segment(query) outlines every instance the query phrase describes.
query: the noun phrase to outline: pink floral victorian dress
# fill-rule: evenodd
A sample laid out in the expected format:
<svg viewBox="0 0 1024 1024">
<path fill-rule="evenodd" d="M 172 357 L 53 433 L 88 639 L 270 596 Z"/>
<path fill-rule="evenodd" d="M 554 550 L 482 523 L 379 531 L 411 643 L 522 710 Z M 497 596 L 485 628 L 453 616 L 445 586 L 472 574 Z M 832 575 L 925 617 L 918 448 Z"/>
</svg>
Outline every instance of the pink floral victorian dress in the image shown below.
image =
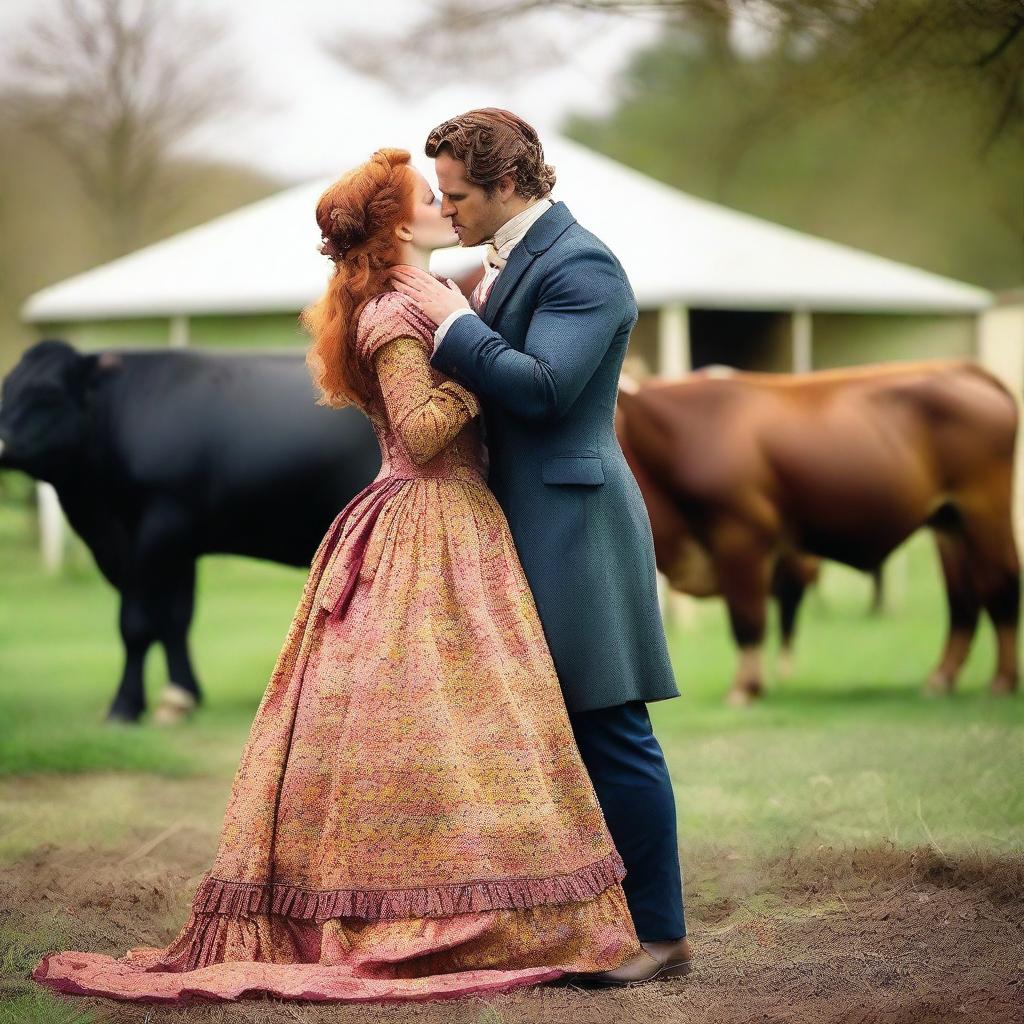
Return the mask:
<svg viewBox="0 0 1024 1024">
<path fill-rule="evenodd" d="M 402 294 L 388 291 L 366 304 L 356 337 L 362 357 L 375 368 L 379 391 L 368 409 L 383 455 L 381 473 L 336 518 L 314 555 L 304 591 L 251 729 L 232 788 L 215 859 L 198 886 L 187 923 L 166 949 L 130 949 L 123 958 L 83 952 L 51 952 L 34 968 L 34 979 L 57 990 L 123 999 L 172 1002 L 262 994 L 284 998 L 350 1001 L 450 997 L 554 979 L 565 972 L 609 970 L 641 951 L 620 883 L 625 874 L 576 746 L 541 624 L 501 509 L 484 481 L 477 398 L 429 366 L 433 326 Z"/>
</svg>

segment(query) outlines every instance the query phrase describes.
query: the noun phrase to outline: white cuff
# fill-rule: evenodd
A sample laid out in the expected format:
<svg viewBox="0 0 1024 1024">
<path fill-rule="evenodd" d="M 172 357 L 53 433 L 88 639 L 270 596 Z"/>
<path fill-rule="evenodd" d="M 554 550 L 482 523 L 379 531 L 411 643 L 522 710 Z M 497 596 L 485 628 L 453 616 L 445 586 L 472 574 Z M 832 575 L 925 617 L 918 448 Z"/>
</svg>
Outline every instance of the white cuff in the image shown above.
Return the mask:
<svg viewBox="0 0 1024 1024">
<path fill-rule="evenodd" d="M 448 330 L 455 320 L 461 316 L 474 313 L 472 309 L 462 307 L 449 314 L 436 329 L 434 333 L 434 352 L 439 346 Z"/>
</svg>

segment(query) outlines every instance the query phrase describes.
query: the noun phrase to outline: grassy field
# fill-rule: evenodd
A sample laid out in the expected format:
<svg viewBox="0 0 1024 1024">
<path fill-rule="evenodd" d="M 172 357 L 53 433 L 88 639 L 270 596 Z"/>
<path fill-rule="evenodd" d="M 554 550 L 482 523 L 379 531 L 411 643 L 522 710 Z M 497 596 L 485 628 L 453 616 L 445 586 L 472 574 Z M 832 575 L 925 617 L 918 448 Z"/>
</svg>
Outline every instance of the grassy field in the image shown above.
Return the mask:
<svg viewBox="0 0 1024 1024">
<path fill-rule="evenodd" d="M 690 628 L 669 631 L 682 697 L 649 706 L 674 775 L 684 837 L 714 837 L 719 841 L 770 848 L 808 843 L 934 842 L 941 850 L 980 846 L 1019 851 L 1024 847 L 1024 789 L 1019 785 L 1024 756 L 1024 699 L 991 699 L 984 689 L 995 655 L 990 629 L 981 630 L 955 697 L 926 699 L 918 691 L 940 648 L 945 615 L 931 542 L 923 535 L 907 545 L 905 578 L 896 608 L 878 619 L 868 616 L 868 579 L 832 565 L 803 610 L 794 678 L 773 684 L 764 703 L 744 710 L 723 703 L 735 656 L 720 601 L 701 603 Z M 231 775 L 297 600 L 305 572 L 237 558 L 209 557 L 200 562 L 197 608 L 191 646 L 207 701 L 195 719 L 182 728 L 112 727 L 102 723 L 121 669 L 116 596 L 76 544 L 65 572 L 52 578 L 41 573 L 23 514 L 6 508 L 0 521 L 2 615 L 0 619 L 0 775 L 145 772 L 162 776 Z M 15 828 L 0 838 L 0 855 L 10 856 L 39 839 L 31 829 Z M 152 701 L 166 678 L 161 650 L 152 649 L 147 664 L 147 691 Z"/>
<path fill-rule="evenodd" d="M 830 565 L 803 610 L 794 677 L 771 685 L 765 702 L 743 710 L 724 704 L 734 657 L 720 601 L 700 603 L 688 628 L 670 628 L 670 643 L 683 697 L 649 706 L 674 777 L 679 810 L 681 855 L 691 907 L 705 928 L 742 915 L 761 915 L 777 929 L 787 916 L 776 905 L 784 884 L 777 865 L 809 857 L 833 864 L 828 877 L 858 877 L 850 859 L 859 851 L 920 858 L 923 852 L 947 867 L 981 857 L 1019 864 L 1024 845 L 1024 698 L 991 698 L 984 690 L 995 657 L 991 631 L 981 631 L 955 696 L 933 700 L 920 695 L 920 685 L 937 657 L 944 630 L 945 612 L 932 545 L 924 535 L 908 544 L 891 569 L 889 610 L 882 617 L 869 616 L 870 582 L 857 574 Z M 116 892 L 127 863 L 138 880 L 155 870 L 184 893 L 157 906 L 139 941 L 158 943 L 183 911 L 188 885 L 213 850 L 224 800 L 252 718 L 298 599 L 305 572 L 236 558 L 212 557 L 200 562 L 198 602 L 191 647 L 206 699 L 196 718 L 179 728 L 108 726 L 102 722 L 121 668 L 115 595 L 76 543 L 63 572 L 50 578 L 39 569 L 30 519 L 21 508 L 0 504 L 0 869 L 31 864 L 31 889 L 48 877 L 57 889 L 91 863 Z M 64 1002 L 25 988 L 23 977 L 40 951 L 84 938 L 66 917 L 26 914 L 5 920 L 0 956 L 12 986 L 6 1003 L 0 987 L 0 1021 L 114 1020 L 104 1015 L 75 1017 Z M 166 677 L 161 651 L 153 650 L 147 664 L 147 691 L 152 701 Z M 773 891 L 749 881 L 756 872 L 777 879 Z M 118 947 L 119 935 L 97 931 L 95 941 Z M 815 904 L 821 914 L 840 905 L 829 894 Z"/>
</svg>

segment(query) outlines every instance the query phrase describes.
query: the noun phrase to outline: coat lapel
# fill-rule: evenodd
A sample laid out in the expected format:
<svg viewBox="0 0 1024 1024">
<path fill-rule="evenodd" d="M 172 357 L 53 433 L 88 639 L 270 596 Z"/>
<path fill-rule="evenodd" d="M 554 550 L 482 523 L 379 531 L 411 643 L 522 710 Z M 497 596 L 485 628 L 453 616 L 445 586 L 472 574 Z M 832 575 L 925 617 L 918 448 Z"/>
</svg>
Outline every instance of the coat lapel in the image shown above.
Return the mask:
<svg viewBox="0 0 1024 1024">
<path fill-rule="evenodd" d="M 522 240 L 514 248 L 492 287 L 484 308 L 482 320 L 489 326 L 493 326 L 501 309 L 512 293 L 523 275 L 539 254 L 547 250 L 554 242 L 575 220 L 565 203 L 558 201 L 533 223 Z"/>
</svg>

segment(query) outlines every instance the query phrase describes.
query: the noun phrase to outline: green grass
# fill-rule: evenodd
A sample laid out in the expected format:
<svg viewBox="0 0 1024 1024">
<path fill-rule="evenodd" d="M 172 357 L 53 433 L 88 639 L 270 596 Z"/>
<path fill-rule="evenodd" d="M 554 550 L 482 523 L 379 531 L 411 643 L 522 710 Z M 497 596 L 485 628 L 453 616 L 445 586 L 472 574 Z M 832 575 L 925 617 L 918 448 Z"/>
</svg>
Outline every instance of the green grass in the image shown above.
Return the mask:
<svg viewBox="0 0 1024 1024">
<path fill-rule="evenodd" d="M 768 699 L 745 710 L 728 707 L 721 700 L 732 674 L 735 655 L 721 601 L 702 602 L 689 630 L 670 630 L 670 642 L 683 699 L 651 705 L 652 717 L 670 763 L 679 804 L 681 836 L 747 848 L 774 849 L 804 845 L 863 846 L 888 841 L 905 847 L 929 843 L 942 851 L 983 849 L 1004 853 L 1024 849 L 1024 800 L 1019 778 L 1024 765 L 1024 705 L 1021 698 L 992 698 L 985 689 L 994 667 L 995 639 L 987 622 L 979 632 L 955 694 L 948 698 L 924 698 L 920 686 L 937 660 L 945 633 L 945 606 L 937 560 L 929 536 L 914 537 L 888 565 L 889 610 L 880 617 L 869 616 L 870 584 L 868 578 L 831 563 L 801 612 L 796 648 L 796 669 L 792 680 L 770 682 Z M 775 646 L 774 615 L 768 665 Z"/>
<path fill-rule="evenodd" d="M 56 576 L 43 574 L 22 514 L 0 504 L 0 548 L 4 566 L 0 574 L 0 719 L 9 725 L 0 727 L 0 775 L 20 775 L 43 772 L 150 771 L 169 776 L 225 771 L 237 758 L 302 588 L 303 571 L 238 558 L 212 557 L 199 562 L 196 614 L 189 644 L 207 701 L 201 714 L 183 729 L 168 731 L 149 726 L 109 726 L 102 721 L 115 693 L 124 660 L 117 628 L 119 601 L 76 538 L 71 545 L 66 569 Z M 167 677 L 162 648 L 152 647 L 146 660 L 146 691 L 152 705 Z"/>
<path fill-rule="evenodd" d="M 45 926 L 26 931 L 23 927 L 0 926 L 0 979 L 4 979 L 0 988 L 0 1024 L 87 1024 L 97 1019 L 91 1012 L 83 1010 L 43 989 L 27 977 L 43 955 L 51 950 L 65 946 L 71 939 L 66 925 L 53 918 Z"/>
<path fill-rule="evenodd" d="M 868 617 L 869 585 L 866 578 L 832 565 L 802 611 L 795 677 L 770 686 L 769 698 L 753 708 L 734 709 L 723 702 L 735 658 L 720 601 L 701 602 L 689 629 L 671 628 L 669 637 L 683 697 L 649 706 L 676 783 L 682 843 L 714 843 L 746 852 L 810 845 L 931 844 L 944 851 L 977 849 L 1018 853 L 1024 846 L 1024 798 L 1019 776 L 1024 765 L 1024 698 L 992 698 L 984 691 L 995 655 L 990 628 L 980 633 L 955 695 L 947 699 L 924 699 L 918 689 L 939 654 L 946 615 L 930 539 L 923 535 L 909 543 L 891 569 L 890 592 L 895 606 L 880 618 Z M 73 547 L 66 570 L 52 578 L 40 571 L 27 513 L 9 504 L 0 508 L 0 775 L 17 776 L 104 772 L 230 778 L 301 590 L 305 572 L 239 558 L 211 557 L 200 561 L 198 606 L 190 643 L 207 702 L 193 721 L 176 730 L 103 724 L 121 667 L 116 597 L 79 546 Z M 147 666 L 147 689 L 152 701 L 166 677 L 161 651 L 152 650 Z"/>
<path fill-rule="evenodd" d="M 83 1011 L 72 1002 L 63 1000 L 36 986 L 36 990 L 3 1001 L 0 1005 L 0 1024 L 92 1024 L 102 1019 L 89 1010 Z"/>
</svg>

